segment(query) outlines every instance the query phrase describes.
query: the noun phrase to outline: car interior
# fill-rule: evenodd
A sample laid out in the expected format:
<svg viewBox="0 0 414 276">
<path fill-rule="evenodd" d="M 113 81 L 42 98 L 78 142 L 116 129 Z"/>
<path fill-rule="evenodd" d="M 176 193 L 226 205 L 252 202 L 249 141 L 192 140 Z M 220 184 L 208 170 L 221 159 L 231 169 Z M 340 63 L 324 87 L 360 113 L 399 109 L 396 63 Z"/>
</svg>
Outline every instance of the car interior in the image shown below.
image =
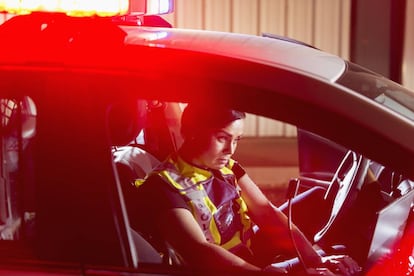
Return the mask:
<svg viewBox="0 0 414 276">
<path fill-rule="evenodd" d="M 318 211 L 318 217 L 322 222 L 311 227 L 305 223 L 304 232 L 328 253 L 341 253 L 344 248 L 363 263 L 376 252 L 390 246 L 390 239 L 396 240 L 400 237 L 399 233 L 385 235 L 378 233 L 381 225 L 386 225 L 382 213 L 393 212 L 385 210 L 394 208 L 387 205 L 395 201 L 392 206 L 405 205 L 407 211 L 398 216 L 399 228 L 403 228 L 409 215 L 410 208 L 406 205 L 413 197 L 413 192 L 399 200 L 403 194 L 407 194 L 413 188 L 413 182 L 393 172 L 388 172 L 385 167 L 339 145 L 312 133 L 298 129 L 298 143 L 300 171 L 300 192 L 304 192 L 317 186 L 326 192 L 323 203 L 318 207 L 328 209 L 329 213 Z M 177 149 L 180 141 L 179 126 L 180 113 L 185 105 L 178 103 L 157 103 L 156 105 L 146 102 L 146 109 L 147 115 L 140 118 L 146 122 L 138 129 L 137 136 L 128 143 L 129 151 L 138 148 L 141 153 L 146 156 L 156 157 L 156 164 L 165 158 L 167 153 Z M 180 264 L 184 262 L 171 248 L 163 249 L 164 263 L 175 264 Z M 380 187 L 372 187 L 364 186 L 363 178 L 368 168 L 372 170 L 379 181 Z M 299 204 L 293 208 L 293 218 L 302 230 L 301 224 L 304 215 L 299 212 Z M 355 234 L 350 236 L 346 232 L 342 231 L 347 223 L 357 223 L 360 227 L 355 229 Z M 125 179 L 123 170 L 117 165 L 122 184 L 129 183 L 129 188 L 135 188 L 131 179 L 131 173 L 128 174 L 129 180 Z M 168 149 L 160 149 L 161 145 L 154 142 L 172 140 Z M 140 162 L 141 168 L 134 171 L 148 171 L 148 167 L 144 162 Z M 171 116 L 160 121 L 160 109 L 165 112 L 161 117 Z M 129 192 L 125 191 L 124 196 L 127 202 L 134 199 L 128 199 Z M 287 202 L 279 206 L 283 210 L 287 210 Z M 135 174 L 134 178 L 142 178 L 146 174 L 140 175 Z M 318 162 L 308 159 L 316 157 L 320 158 Z M 152 133 L 157 133 L 157 138 L 152 140 Z M 117 156 L 117 151 L 115 146 L 113 155 Z M 176 112 L 168 112 L 168 108 Z"/>
<path fill-rule="evenodd" d="M 305 232 L 327 253 L 343 252 L 343 249 L 360 262 L 372 266 L 382 252 L 391 252 L 397 244 L 407 224 L 407 219 L 412 217 L 412 204 L 414 197 L 414 182 L 395 172 L 358 154 L 319 136 L 301 129 L 297 129 L 297 139 L 299 175 L 290 176 L 299 180 L 300 194 L 314 187 L 322 188 L 324 196 L 321 206 L 325 212 L 319 212 L 320 225 L 306 232 L 306 223 L 304 223 Z M 115 175 L 122 188 L 122 196 L 130 220 L 129 230 L 139 262 L 155 264 L 182 265 L 186 262 L 165 243 L 144 236 L 134 226 L 134 219 L 128 207 L 136 190 L 135 179 L 142 179 L 170 153 L 178 149 L 182 142 L 180 131 L 180 116 L 186 104 L 182 103 L 139 99 L 133 100 L 114 102 L 108 109 L 106 126 Z M 35 188 L 33 177 L 35 166 L 31 161 L 32 140 L 36 135 L 36 120 L 37 112 L 35 102 L 28 97 L 17 99 L 1 98 L 1 145 L 0 222 L 0 242 L 9 241 L 31 240 L 35 238 L 33 229 L 36 219 L 36 211 L 34 207 Z M 294 205 L 290 214 L 285 203 L 280 205 L 301 229 L 300 207 Z M 368 169 L 372 170 L 381 186 L 371 187 L 364 185 L 363 178 Z M 350 223 L 355 226 L 351 236 L 346 226 Z M 384 231 L 396 226 L 395 231 Z M 287 192 L 287 184 L 281 192 Z"/>
</svg>

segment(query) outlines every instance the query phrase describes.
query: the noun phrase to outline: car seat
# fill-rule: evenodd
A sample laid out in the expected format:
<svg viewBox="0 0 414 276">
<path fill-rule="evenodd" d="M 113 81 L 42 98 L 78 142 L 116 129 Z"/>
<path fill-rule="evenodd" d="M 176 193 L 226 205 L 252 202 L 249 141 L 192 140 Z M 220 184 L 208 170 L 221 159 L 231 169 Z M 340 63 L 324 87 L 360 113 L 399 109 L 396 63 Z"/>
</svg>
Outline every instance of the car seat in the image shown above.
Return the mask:
<svg viewBox="0 0 414 276">
<path fill-rule="evenodd" d="M 146 126 L 147 116 L 147 103 L 143 100 L 137 100 L 127 102 L 117 103 L 111 106 L 108 116 L 108 124 L 110 140 L 113 155 L 120 179 L 123 184 L 123 188 L 130 186 L 133 188 L 133 181 L 138 178 L 143 178 L 156 166 L 161 162 L 153 155 L 149 151 L 143 137 L 143 133 Z"/>
<path fill-rule="evenodd" d="M 135 213 L 142 211 L 137 209 L 134 203 L 139 192 L 134 183 L 136 179 L 143 179 L 160 163 L 159 158 L 163 159 L 172 151 L 176 149 L 178 139 L 177 134 L 179 127 L 178 123 L 180 116 L 180 110 L 178 105 L 167 106 L 165 103 L 155 102 L 148 103 L 142 100 L 117 103 L 111 106 L 108 116 L 108 128 L 114 160 L 118 176 L 121 183 L 123 195 L 128 213 L 129 220 L 133 226 L 131 230 L 132 236 L 137 246 L 141 261 L 154 259 L 154 251 L 156 251 L 164 264 L 173 265 L 183 265 L 185 262 L 165 241 L 145 235 L 139 231 L 139 225 L 135 220 L 138 215 Z M 172 126 L 173 130 L 169 129 L 169 121 Z M 140 250 L 146 247 L 151 247 L 150 249 Z M 169 115 L 175 118 L 169 118 Z"/>
<path fill-rule="evenodd" d="M 123 196 L 127 211 L 133 206 L 134 196 L 136 189 L 133 184 L 134 180 L 138 178 L 144 178 L 159 162 L 152 154 L 135 144 L 131 145 L 134 140 L 145 129 L 146 113 L 146 101 L 140 100 L 130 100 L 128 101 L 115 103 L 108 109 L 107 120 L 108 136 L 116 171 L 115 173 L 118 177 L 121 185 Z M 136 249 L 139 261 L 149 263 L 162 263 L 163 260 L 158 250 L 154 248 L 147 238 L 140 234 L 138 230 L 130 228 L 130 233 Z M 129 216 L 130 221 L 134 218 Z"/>
</svg>

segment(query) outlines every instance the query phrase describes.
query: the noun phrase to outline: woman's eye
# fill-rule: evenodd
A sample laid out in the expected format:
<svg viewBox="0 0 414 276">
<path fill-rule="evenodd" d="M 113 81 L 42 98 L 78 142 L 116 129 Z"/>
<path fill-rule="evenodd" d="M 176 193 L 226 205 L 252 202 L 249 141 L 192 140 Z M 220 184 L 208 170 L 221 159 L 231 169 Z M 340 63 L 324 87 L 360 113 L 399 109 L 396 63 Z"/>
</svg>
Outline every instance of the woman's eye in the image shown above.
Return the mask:
<svg viewBox="0 0 414 276">
<path fill-rule="evenodd" d="M 216 140 L 221 143 L 227 143 L 236 144 L 240 141 L 242 137 L 238 136 L 237 137 L 233 137 L 229 135 L 216 134 L 215 137 Z"/>
<path fill-rule="evenodd" d="M 234 139 L 232 142 L 232 144 L 237 145 L 240 140 L 241 139 Z"/>
</svg>

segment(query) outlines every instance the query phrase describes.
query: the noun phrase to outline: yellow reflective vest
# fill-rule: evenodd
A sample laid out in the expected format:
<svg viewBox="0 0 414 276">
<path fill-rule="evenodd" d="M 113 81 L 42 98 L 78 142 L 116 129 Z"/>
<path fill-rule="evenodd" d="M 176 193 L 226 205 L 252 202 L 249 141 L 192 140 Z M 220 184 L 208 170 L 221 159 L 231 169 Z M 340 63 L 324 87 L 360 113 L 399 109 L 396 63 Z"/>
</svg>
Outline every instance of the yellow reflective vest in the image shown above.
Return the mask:
<svg viewBox="0 0 414 276">
<path fill-rule="evenodd" d="M 253 223 L 247 214 L 247 207 L 240 194 L 236 179 L 232 169 L 235 161 L 231 159 L 227 166 L 218 171 L 206 170 L 192 165 L 186 162 L 177 155 L 172 155 L 160 166 L 153 172 L 160 176 L 175 189 L 176 189 L 185 200 L 208 241 L 221 246 L 226 249 L 236 253 L 242 249 L 250 251 L 251 238 L 253 233 Z"/>
</svg>

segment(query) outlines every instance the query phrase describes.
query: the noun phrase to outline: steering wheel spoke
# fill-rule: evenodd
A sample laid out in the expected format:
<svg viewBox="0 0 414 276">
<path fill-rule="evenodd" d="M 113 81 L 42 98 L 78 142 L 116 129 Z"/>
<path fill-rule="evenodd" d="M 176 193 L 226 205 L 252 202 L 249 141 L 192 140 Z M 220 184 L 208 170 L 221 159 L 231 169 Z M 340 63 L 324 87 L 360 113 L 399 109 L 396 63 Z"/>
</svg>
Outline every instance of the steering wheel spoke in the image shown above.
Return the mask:
<svg viewBox="0 0 414 276">
<path fill-rule="evenodd" d="M 315 234 L 314 241 L 319 242 L 329 234 L 340 219 L 345 214 L 349 208 L 353 204 L 357 194 L 361 188 L 368 170 L 369 160 L 358 154 L 352 151 L 348 151 L 345 155 L 334 175 L 331 181 L 324 198 L 330 202 L 332 202 L 330 215 L 326 223 L 319 232 Z"/>
</svg>

